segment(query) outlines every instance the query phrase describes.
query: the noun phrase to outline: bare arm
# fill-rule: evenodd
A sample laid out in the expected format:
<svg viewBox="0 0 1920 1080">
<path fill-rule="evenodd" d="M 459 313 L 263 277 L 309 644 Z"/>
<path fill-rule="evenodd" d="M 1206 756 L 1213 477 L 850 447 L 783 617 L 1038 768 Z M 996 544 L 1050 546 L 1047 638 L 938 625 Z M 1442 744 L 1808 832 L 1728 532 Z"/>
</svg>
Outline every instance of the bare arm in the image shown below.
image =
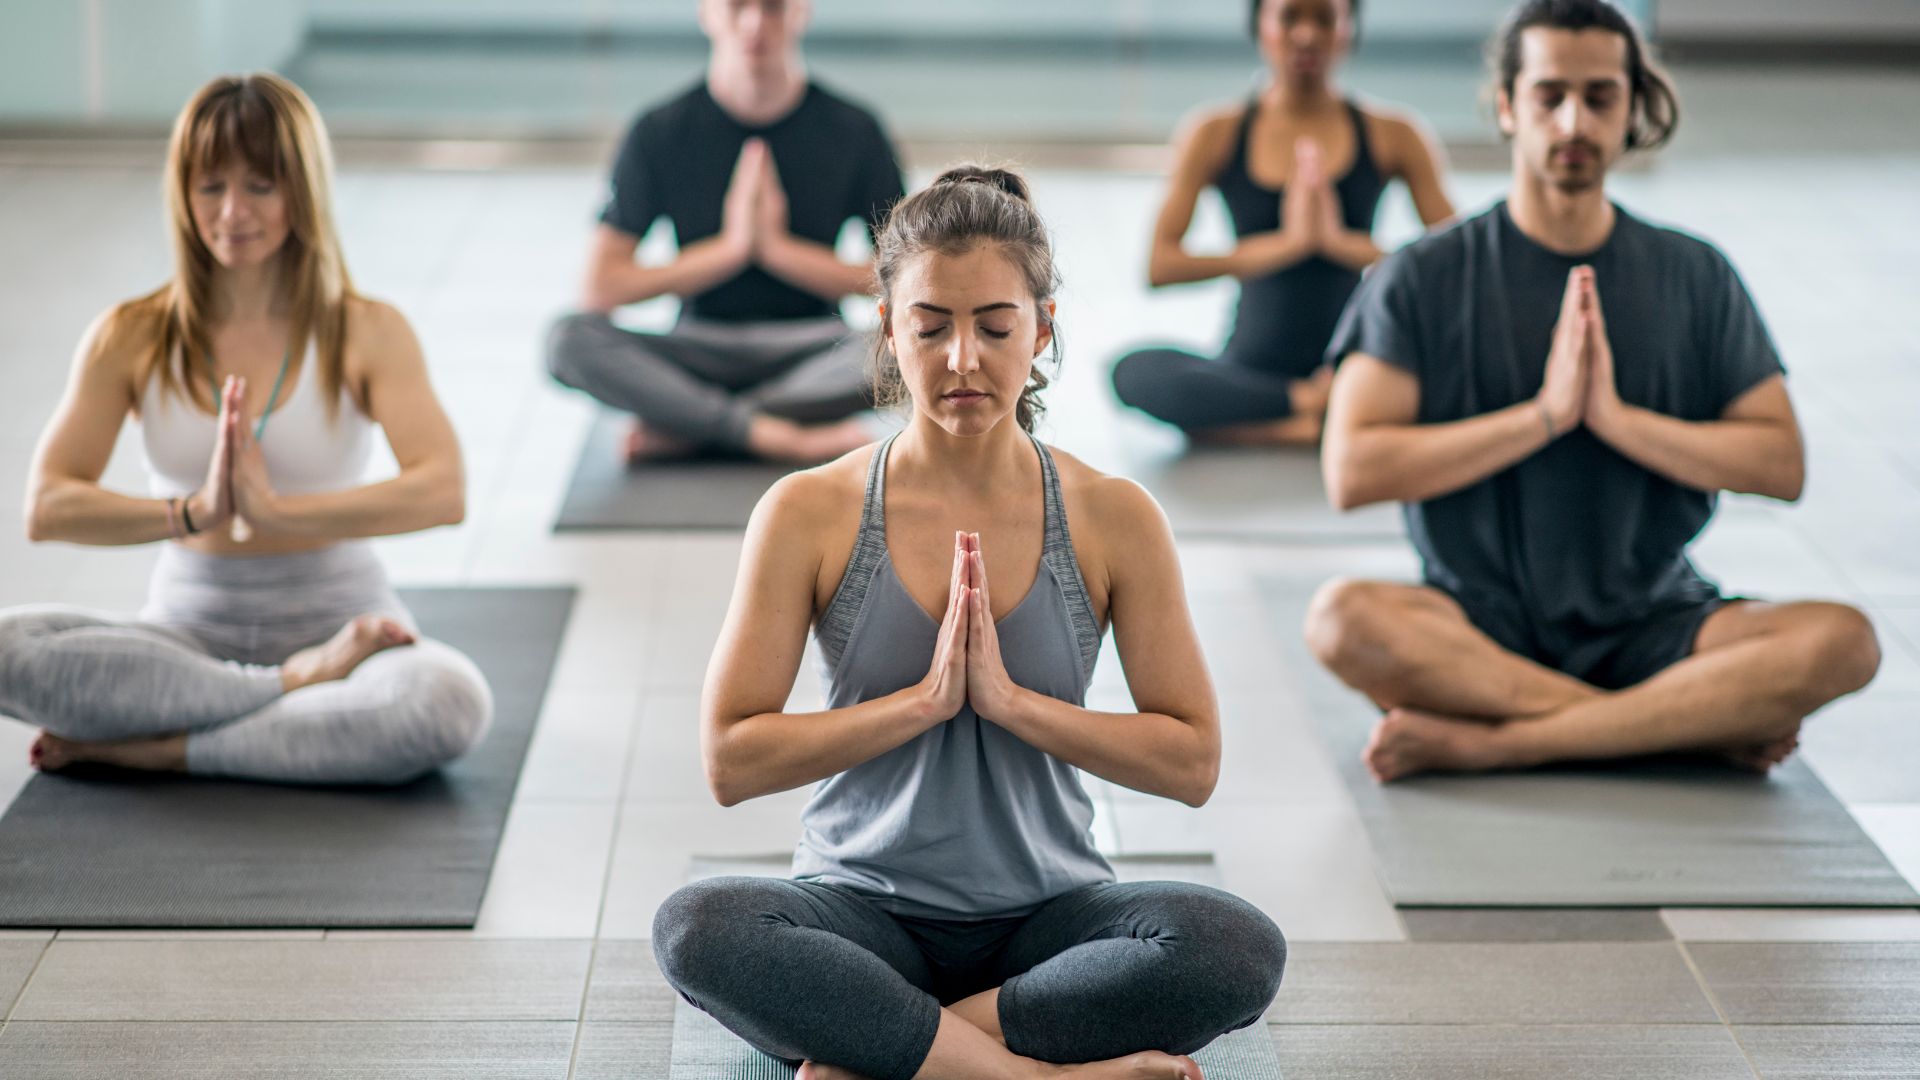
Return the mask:
<svg viewBox="0 0 1920 1080">
<path fill-rule="evenodd" d="M 1098 712 L 1015 685 L 1006 677 L 989 618 L 990 600 L 983 589 L 970 623 L 969 675 L 971 700 L 979 713 L 1037 749 L 1114 783 L 1198 807 L 1208 800 L 1218 779 L 1221 750 L 1218 705 L 1187 604 L 1171 529 L 1153 498 L 1131 480 L 1100 478 L 1097 497 L 1089 499 L 1101 551 L 1124 552 L 1124 557 L 1101 560 L 1109 579 L 1109 618 L 1137 712 Z M 976 580 L 985 582 L 983 561 L 974 566 Z"/>
<path fill-rule="evenodd" d="M 1550 441 L 1538 407 L 1531 400 L 1466 420 L 1418 425 L 1419 385 L 1415 376 L 1376 357 L 1356 353 L 1348 356 L 1338 369 L 1331 393 L 1322 458 L 1323 471 L 1331 502 L 1342 511 L 1382 501 L 1421 502 L 1465 488 L 1535 453 Z"/>
<path fill-rule="evenodd" d="M 1432 227 L 1451 218 L 1455 212 L 1441 178 L 1442 151 L 1414 122 L 1396 117 L 1381 117 L 1374 121 L 1379 131 L 1383 170 L 1391 177 L 1402 179 L 1407 185 L 1423 224 Z M 1338 210 L 1337 197 L 1328 186 L 1321 194 L 1329 202 L 1321 252 L 1330 260 L 1354 270 L 1366 269 L 1384 254 L 1369 232 L 1346 228 Z"/>
<path fill-rule="evenodd" d="M 1223 255 L 1196 255 L 1185 250 L 1184 240 L 1199 198 L 1230 157 L 1237 128 L 1232 114 L 1221 114 L 1192 123 L 1179 138 L 1174 169 L 1155 224 L 1148 270 L 1149 283 L 1154 287 L 1232 277 L 1243 279 L 1265 275 L 1302 261 L 1312 253 L 1311 240 L 1288 229 L 1242 238 L 1230 253 Z"/>
<path fill-rule="evenodd" d="M 802 660 L 821 556 L 814 540 L 824 522 L 817 508 L 832 501 L 821 477 L 795 473 L 777 483 L 757 506 L 751 520 L 728 614 L 708 667 L 701 707 L 701 743 L 709 785 L 718 803 L 726 805 L 812 783 L 877 757 L 951 718 L 964 700 L 964 672 L 957 688 L 935 677 L 940 661 L 924 683 L 849 707 L 800 714 L 782 712 Z M 952 587 L 940 641 L 946 649 L 962 589 Z"/>
<path fill-rule="evenodd" d="M 238 424 L 242 451 L 236 459 L 234 483 L 238 510 L 261 533 L 333 539 L 391 535 L 457 523 L 464 517 L 464 473 L 458 439 L 431 386 L 424 357 L 410 326 L 398 311 L 382 303 L 356 299 L 349 321 L 349 370 L 363 369 L 367 415 L 382 427 L 400 469 L 390 480 L 337 491 L 284 496 L 272 492 L 246 422 Z"/>
<path fill-rule="evenodd" d="M 583 310 L 605 313 L 623 305 L 640 302 L 669 294 L 684 297 L 701 293 L 737 275 L 749 262 L 746 246 L 725 232 L 683 247 L 672 261 L 660 266 L 643 266 L 634 260 L 640 239 L 604 223 L 596 228 L 581 300 Z"/>
<path fill-rule="evenodd" d="M 1731 490 L 1793 501 L 1801 495 L 1805 476 L 1803 441 L 1783 376 L 1772 375 L 1735 398 L 1715 421 L 1687 421 L 1623 402 L 1617 392 L 1612 351 L 1596 293 L 1588 302 L 1595 316 L 1587 333 L 1593 364 L 1586 404 L 1586 422 L 1595 435 L 1635 463 L 1676 483 L 1703 491 Z"/>
<path fill-rule="evenodd" d="M 165 500 L 127 496 L 99 486 L 125 419 L 135 404 L 134 375 L 138 342 L 112 330 L 112 312 L 95 320 L 78 347 L 65 393 L 42 434 L 31 465 L 25 508 L 26 534 L 31 541 L 58 541 L 95 545 L 135 545 L 166 539 L 175 531 Z M 207 527 L 225 522 L 213 505 L 196 503 L 192 512 L 198 526 Z"/>
<path fill-rule="evenodd" d="M 783 231 L 765 237 L 759 251 L 759 264 L 771 274 L 807 292 L 836 303 L 847 295 L 870 293 L 873 287 L 870 261 L 851 263 L 842 262 L 832 248 L 794 235 Z"/>
</svg>

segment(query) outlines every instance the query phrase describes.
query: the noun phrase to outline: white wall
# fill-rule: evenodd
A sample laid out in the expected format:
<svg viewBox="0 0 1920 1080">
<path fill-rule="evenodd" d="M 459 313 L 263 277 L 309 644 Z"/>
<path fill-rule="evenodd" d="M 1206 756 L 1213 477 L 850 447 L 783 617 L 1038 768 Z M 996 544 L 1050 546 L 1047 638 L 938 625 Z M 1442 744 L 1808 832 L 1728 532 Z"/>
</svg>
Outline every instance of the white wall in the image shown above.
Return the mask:
<svg viewBox="0 0 1920 1080">
<path fill-rule="evenodd" d="M 1920 41 L 1920 0 L 1657 0 L 1657 24 L 1662 34 L 1737 40 L 1811 40 Z"/>
<path fill-rule="evenodd" d="M 307 30 L 307 0 L 9 0 L 0 6 L 0 118 L 16 122 L 143 121 L 172 116 L 199 85 L 218 73 L 280 68 L 298 52 Z"/>
</svg>

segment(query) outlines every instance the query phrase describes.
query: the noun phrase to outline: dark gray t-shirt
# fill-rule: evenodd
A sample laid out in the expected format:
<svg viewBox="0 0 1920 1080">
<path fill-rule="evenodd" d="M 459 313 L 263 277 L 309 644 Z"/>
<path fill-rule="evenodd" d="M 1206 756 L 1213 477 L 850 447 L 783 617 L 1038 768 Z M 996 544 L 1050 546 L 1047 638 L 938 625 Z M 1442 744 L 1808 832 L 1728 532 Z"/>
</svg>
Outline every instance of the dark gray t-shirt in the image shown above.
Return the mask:
<svg viewBox="0 0 1920 1080">
<path fill-rule="evenodd" d="M 725 197 L 745 139 L 758 136 L 767 143 L 787 199 L 790 231 L 796 236 L 832 247 L 847 219 L 859 218 L 877 233 L 890 206 L 903 195 L 903 179 L 891 143 L 872 113 L 812 82 L 793 112 L 765 127 L 749 127 L 732 117 L 713 99 L 703 80 L 677 97 L 643 114 L 631 127 L 613 167 L 610 196 L 600 220 L 635 237 L 643 237 L 660 216 L 669 218 L 681 247 L 720 233 Z M 718 321 L 767 321 L 836 316 L 839 305 L 785 282 L 757 266 L 749 266 L 732 278 L 684 301 L 683 315 Z"/>
<path fill-rule="evenodd" d="M 1582 263 L 1593 266 L 1623 401 L 1693 422 L 1718 418 L 1733 400 L 1783 367 L 1747 290 L 1725 256 L 1703 240 L 1648 224 L 1619 209 L 1615 227 L 1603 247 L 1580 257 L 1555 254 L 1520 233 L 1503 202 L 1382 260 L 1358 289 L 1330 343 L 1329 359 L 1363 352 L 1408 371 L 1420 380 L 1419 423 L 1466 419 L 1526 401 L 1539 391 L 1568 273 Z M 1717 495 L 1679 485 L 1629 460 L 1582 427 L 1498 474 L 1452 494 L 1404 507 L 1409 533 L 1423 560 L 1425 579 L 1473 608 L 1490 609 L 1528 625 L 1549 649 L 1714 597 L 1718 591 L 1693 569 L 1684 551 L 1713 514 Z"/>
</svg>

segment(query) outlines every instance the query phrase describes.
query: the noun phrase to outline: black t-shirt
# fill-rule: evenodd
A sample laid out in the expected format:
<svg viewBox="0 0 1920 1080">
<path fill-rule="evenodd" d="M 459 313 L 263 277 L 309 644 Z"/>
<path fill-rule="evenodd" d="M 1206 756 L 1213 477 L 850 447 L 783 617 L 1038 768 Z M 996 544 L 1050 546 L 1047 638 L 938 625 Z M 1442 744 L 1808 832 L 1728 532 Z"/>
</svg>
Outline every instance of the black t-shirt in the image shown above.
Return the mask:
<svg viewBox="0 0 1920 1080">
<path fill-rule="evenodd" d="M 847 219 L 858 217 L 876 231 L 890 205 L 905 193 L 901 173 L 891 144 L 874 115 L 811 82 L 797 108 L 768 127 L 748 127 L 724 111 L 702 83 L 638 117 L 618 153 L 611 179 L 612 192 L 600 220 L 638 239 L 663 215 L 669 219 L 682 246 L 719 234 L 724 200 L 744 140 L 757 135 L 768 144 L 789 208 L 789 229 L 795 236 L 832 246 Z M 837 305 L 751 266 L 733 278 L 685 301 L 682 315 L 721 321 L 765 321 L 837 315 Z"/>
<path fill-rule="evenodd" d="M 1502 204 L 1383 259 L 1357 291 L 1331 341 L 1329 359 L 1364 352 L 1412 373 L 1420 382 L 1419 422 L 1436 423 L 1471 418 L 1528 400 L 1539 391 L 1568 273 L 1582 263 L 1593 266 L 1623 401 L 1684 420 L 1717 419 L 1734 399 L 1782 369 L 1776 349 L 1741 279 L 1718 249 L 1690 235 L 1650 225 L 1621 210 L 1604 246 L 1584 256 L 1557 255 L 1521 234 Z M 1545 645 L 1556 647 L 1717 595 L 1686 559 L 1685 549 L 1712 516 L 1718 494 L 1681 486 L 1629 460 L 1582 427 L 1502 472 L 1452 494 L 1404 507 L 1410 536 L 1423 559 L 1425 579 L 1469 604 L 1490 605 L 1532 627 Z"/>
</svg>

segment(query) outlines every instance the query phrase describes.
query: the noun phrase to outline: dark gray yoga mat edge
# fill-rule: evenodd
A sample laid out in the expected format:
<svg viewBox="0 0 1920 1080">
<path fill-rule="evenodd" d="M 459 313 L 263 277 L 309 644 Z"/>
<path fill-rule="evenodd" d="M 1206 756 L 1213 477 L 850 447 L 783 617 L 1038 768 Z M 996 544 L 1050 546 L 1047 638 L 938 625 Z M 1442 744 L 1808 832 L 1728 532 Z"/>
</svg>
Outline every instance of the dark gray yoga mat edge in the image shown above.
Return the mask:
<svg viewBox="0 0 1920 1080">
<path fill-rule="evenodd" d="M 450 588 L 401 591 L 425 633 L 467 653 L 487 676 L 496 702 L 493 726 L 468 755 L 419 780 L 394 788 L 300 787 L 174 776 L 35 776 L 0 820 L 0 926 L 91 928 L 467 928 L 476 919 L 523 762 L 574 600 L 572 588 Z"/>
<path fill-rule="evenodd" d="M 1920 897 L 1806 764 L 1794 758 L 1764 779 L 1705 762 L 1665 759 L 1470 776 L 1417 777 L 1384 786 L 1375 782 L 1358 759 L 1379 713 L 1363 698 L 1340 684 L 1309 656 L 1298 629 L 1314 584 L 1263 575 L 1257 583 L 1299 681 L 1316 733 L 1327 748 L 1367 830 L 1378 875 L 1390 898 L 1399 907 L 1911 907 Z"/>
<path fill-rule="evenodd" d="M 596 415 L 568 485 L 553 531 L 677 530 L 743 530 L 754 507 L 770 486 L 792 471 L 794 466 L 744 459 L 705 458 L 624 466 L 620 452 L 624 428 L 632 418 L 602 409 Z"/>
</svg>

